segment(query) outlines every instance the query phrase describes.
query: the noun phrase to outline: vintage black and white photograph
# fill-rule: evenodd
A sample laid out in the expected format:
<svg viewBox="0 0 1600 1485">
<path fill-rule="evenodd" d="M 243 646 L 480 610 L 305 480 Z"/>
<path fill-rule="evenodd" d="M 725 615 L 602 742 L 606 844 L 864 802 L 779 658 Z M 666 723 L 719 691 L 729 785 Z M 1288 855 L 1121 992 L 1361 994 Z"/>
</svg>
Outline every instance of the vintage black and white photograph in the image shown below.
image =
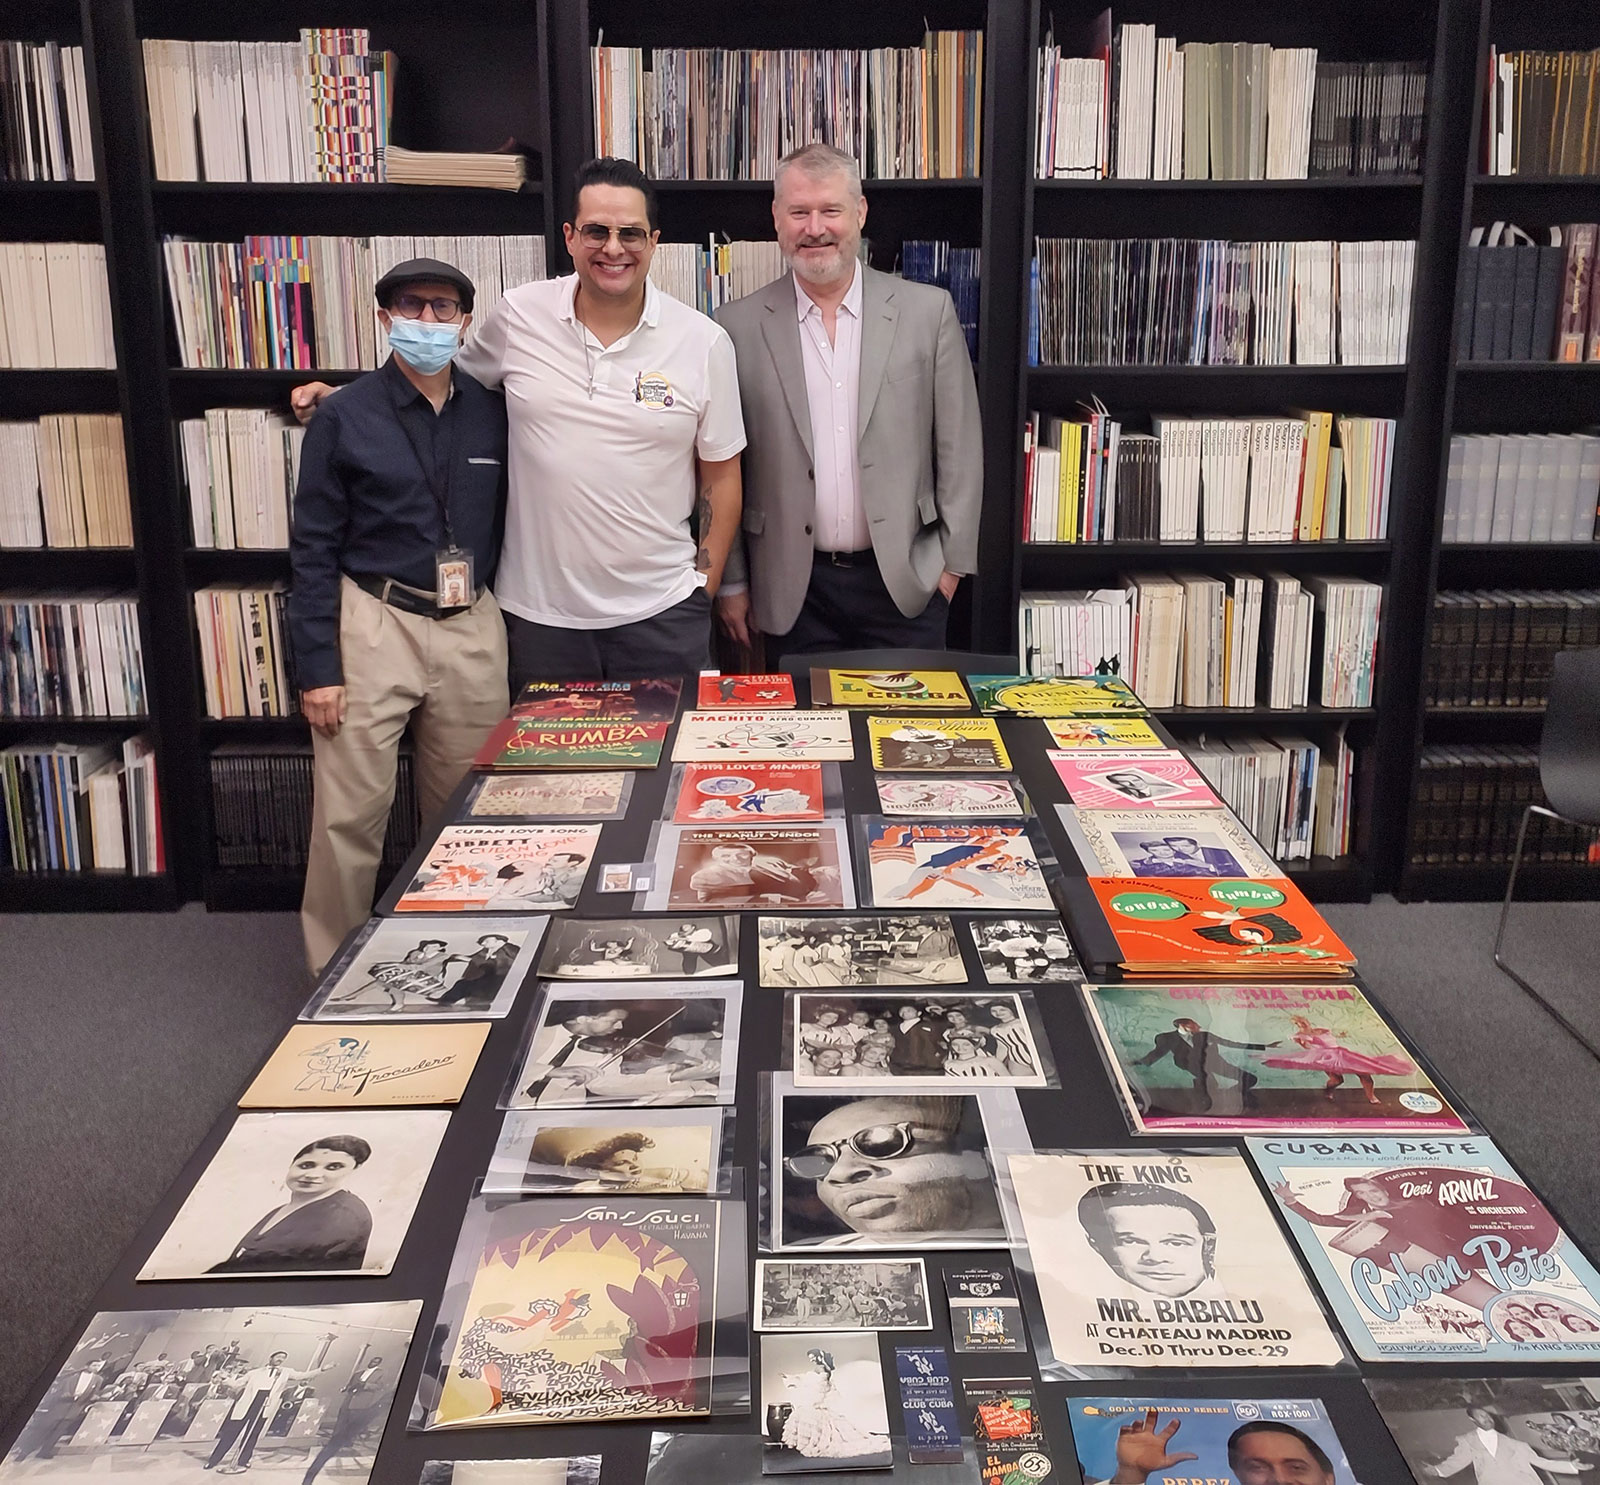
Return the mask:
<svg viewBox="0 0 1600 1485">
<path fill-rule="evenodd" d="M 385 1274 L 391 1271 L 449 1121 L 446 1110 L 366 1110 L 242 1113 L 138 1276 L 141 1280 L 331 1274 Z"/>
<path fill-rule="evenodd" d="M 1366 1385 L 1419 1485 L 1454 1479 L 1460 1485 L 1547 1485 L 1553 1481 L 1590 1476 L 1600 1452 L 1600 1377 L 1567 1377 L 1370 1379 Z"/>
<path fill-rule="evenodd" d="M 709 1432 L 703 1429 L 654 1433 L 644 1485 L 706 1485 L 709 1481 L 750 1482 L 760 1471 L 761 1437 L 754 1433 Z M 914 1478 L 916 1485 L 970 1485 L 980 1477 L 971 1440 L 966 1441 L 962 1463 L 919 1463 L 912 1471 L 904 1438 L 893 1441 L 897 1468 L 905 1464 L 908 1478 Z M 873 1485 L 884 1478 L 881 1474 L 863 1471 L 830 1473 L 830 1485 Z"/>
<path fill-rule="evenodd" d="M 534 959 L 549 917 L 542 916 L 441 919 L 422 924 L 389 918 L 373 918 L 355 941 L 329 965 L 300 1017 L 305 1020 L 431 1019 L 501 1017 L 508 1013 Z"/>
<path fill-rule="evenodd" d="M 943 914 L 906 914 L 836 918 L 762 917 L 758 925 L 759 984 L 771 988 L 803 988 L 808 986 L 965 983 L 967 979 L 950 917 Z"/>
<path fill-rule="evenodd" d="M 734 1097 L 741 982 L 725 981 L 714 986 L 683 983 L 598 983 L 581 987 L 545 981 L 521 1060 L 501 1102 L 505 1108 L 615 1107 L 729 1103 Z"/>
<path fill-rule="evenodd" d="M 538 972 L 541 977 L 595 980 L 707 977 L 737 973 L 738 917 L 731 914 L 653 918 L 559 919 L 548 934 Z"/>
<path fill-rule="evenodd" d="M 939 992 L 901 991 L 890 995 L 833 990 L 788 995 L 791 1064 L 796 1087 L 890 1080 L 912 1083 L 985 1082 L 1002 1086 L 1047 1087 L 1049 1079 L 1030 1020 L 1031 998 L 1017 992 Z"/>
<path fill-rule="evenodd" d="M 722 1158 L 731 1132 L 732 1113 L 718 1105 L 677 1109 L 508 1111 L 481 1188 L 487 1193 L 638 1192 L 706 1193 L 728 1189 L 728 1169 Z"/>
<path fill-rule="evenodd" d="M 85 1485 L 121 1478 L 173 1485 L 200 1485 L 218 1475 L 249 1474 L 252 1480 L 289 1485 L 360 1485 L 367 1481 L 421 1308 L 420 1300 L 380 1303 L 113 1312 L 96 1314 L 0 1466 L 0 1480 Z"/>
<path fill-rule="evenodd" d="M 810 1258 L 804 1259 L 757 1259 L 755 1286 L 757 1301 L 755 1328 L 760 1331 L 855 1330 L 928 1330 L 931 1326 L 925 1267 L 922 1259 L 891 1259 Z"/>
<path fill-rule="evenodd" d="M 894 1463 L 888 1425 L 885 1383 L 876 1333 L 832 1331 L 762 1336 L 760 1399 L 764 1444 L 761 1469 L 764 1474 L 804 1473 L 825 1470 L 892 1469 Z"/>
<path fill-rule="evenodd" d="M 1007 1224 L 992 1161 L 1030 1147 L 1015 1090 L 1006 1087 L 961 1094 L 879 1094 L 823 1093 L 796 1089 L 790 1075 L 773 1074 L 768 1081 L 771 1100 L 769 1161 L 777 1196 L 767 1250 L 826 1248 L 995 1247 L 1007 1244 Z"/>
<path fill-rule="evenodd" d="M 598 1485 L 602 1457 L 596 1454 L 553 1458 L 523 1458 L 484 1460 L 431 1460 L 424 1463 L 417 1485 Z"/>
<path fill-rule="evenodd" d="M 1084 974 L 1060 918 L 1054 917 L 972 919 L 968 924 L 986 980 L 992 984 L 1027 982 L 1081 982 Z"/>
</svg>

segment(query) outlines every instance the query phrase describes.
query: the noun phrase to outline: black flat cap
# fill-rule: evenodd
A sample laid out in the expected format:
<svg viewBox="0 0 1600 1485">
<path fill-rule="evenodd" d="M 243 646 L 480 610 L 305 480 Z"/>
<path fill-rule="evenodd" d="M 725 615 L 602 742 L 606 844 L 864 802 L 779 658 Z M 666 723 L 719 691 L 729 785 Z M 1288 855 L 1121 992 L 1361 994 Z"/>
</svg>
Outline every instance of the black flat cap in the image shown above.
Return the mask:
<svg viewBox="0 0 1600 1485">
<path fill-rule="evenodd" d="M 379 279 L 375 286 L 375 296 L 378 306 L 387 308 L 394 293 L 406 284 L 424 281 L 446 283 L 458 289 L 464 311 L 470 312 L 473 308 L 475 291 L 471 280 L 460 270 L 440 260 L 423 257 L 405 261 L 392 268 Z"/>
</svg>

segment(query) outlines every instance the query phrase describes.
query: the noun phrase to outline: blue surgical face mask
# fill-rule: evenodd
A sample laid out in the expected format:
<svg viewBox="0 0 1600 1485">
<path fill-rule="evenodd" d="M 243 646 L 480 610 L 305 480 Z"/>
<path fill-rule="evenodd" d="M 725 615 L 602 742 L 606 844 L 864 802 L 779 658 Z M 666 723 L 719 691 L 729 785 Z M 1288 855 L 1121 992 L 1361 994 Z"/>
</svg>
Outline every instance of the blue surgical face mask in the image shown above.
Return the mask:
<svg viewBox="0 0 1600 1485">
<path fill-rule="evenodd" d="M 442 323 L 394 317 L 389 327 L 388 338 L 391 349 L 418 372 L 427 375 L 436 373 L 447 366 L 460 348 L 460 327 L 452 323 Z"/>
</svg>

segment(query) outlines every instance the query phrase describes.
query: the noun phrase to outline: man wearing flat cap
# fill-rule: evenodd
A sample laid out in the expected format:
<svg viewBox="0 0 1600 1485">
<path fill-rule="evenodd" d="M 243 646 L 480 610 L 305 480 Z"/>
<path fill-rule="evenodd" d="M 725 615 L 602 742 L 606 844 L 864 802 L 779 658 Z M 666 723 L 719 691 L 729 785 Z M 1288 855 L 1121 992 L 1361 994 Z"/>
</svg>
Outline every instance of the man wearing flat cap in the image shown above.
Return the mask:
<svg viewBox="0 0 1600 1485">
<path fill-rule="evenodd" d="M 346 386 L 306 429 L 295 501 L 289 622 L 303 710 L 314 731 L 314 810 L 302 918 L 308 960 L 315 973 L 329 960 L 346 934 L 369 917 L 388 816 L 395 792 L 399 741 L 409 725 L 413 741 L 417 787 L 424 818 L 437 813 L 508 706 L 505 627 L 490 586 L 501 545 L 506 494 L 507 424 L 503 397 L 451 366 L 474 307 L 472 281 L 450 264 L 419 257 L 392 268 L 375 286 L 391 354 L 383 366 Z"/>
</svg>

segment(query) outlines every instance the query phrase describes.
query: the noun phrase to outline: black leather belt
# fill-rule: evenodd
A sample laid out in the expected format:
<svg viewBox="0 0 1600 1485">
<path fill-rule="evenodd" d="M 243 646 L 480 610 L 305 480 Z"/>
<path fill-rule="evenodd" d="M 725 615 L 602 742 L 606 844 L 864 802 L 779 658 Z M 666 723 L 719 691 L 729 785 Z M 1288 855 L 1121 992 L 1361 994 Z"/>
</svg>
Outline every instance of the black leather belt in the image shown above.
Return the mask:
<svg viewBox="0 0 1600 1485">
<path fill-rule="evenodd" d="M 814 555 L 814 562 L 826 563 L 830 565 L 848 568 L 875 564 L 875 550 L 871 547 L 857 551 L 833 551 L 815 550 Z"/>
<path fill-rule="evenodd" d="M 347 573 L 349 579 L 364 591 L 401 611 L 424 617 L 436 619 L 452 617 L 465 612 L 471 605 L 441 609 L 436 606 L 433 591 L 419 589 L 400 583 L 396 580 L 379 576 Z M 484 588 L 480 586 L 474 596 L 474 602 L 482 595 Z"/>
</svg>

